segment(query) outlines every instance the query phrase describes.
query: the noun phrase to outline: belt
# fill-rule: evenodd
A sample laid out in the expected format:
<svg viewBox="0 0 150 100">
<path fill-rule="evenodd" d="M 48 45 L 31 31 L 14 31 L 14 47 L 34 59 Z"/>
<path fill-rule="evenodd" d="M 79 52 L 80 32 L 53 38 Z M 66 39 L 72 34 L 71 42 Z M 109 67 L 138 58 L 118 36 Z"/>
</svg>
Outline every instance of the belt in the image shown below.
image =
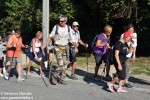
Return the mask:
<svg viewBox="0 0 150 100">
<path fill-rule="evenodd" d="M 63 45 L 55 44 L 55 46 L 62 47 L 66 47 L 68 45 Z"/>
</svg>

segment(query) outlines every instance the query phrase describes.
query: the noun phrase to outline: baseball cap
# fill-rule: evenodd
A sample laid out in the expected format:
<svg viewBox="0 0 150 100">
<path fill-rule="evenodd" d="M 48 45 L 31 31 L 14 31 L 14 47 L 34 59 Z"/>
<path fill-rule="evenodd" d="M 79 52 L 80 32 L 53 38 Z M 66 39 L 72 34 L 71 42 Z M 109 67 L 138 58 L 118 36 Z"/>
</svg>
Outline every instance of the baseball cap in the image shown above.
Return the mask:
<svg viewBox="0 0 150 100">
<path fill-rule="evenodd" d="M 79 23 L 76 21 L 75 21 L 71 24 L 74 26 L 79 26 Z"/>
<path fill-rule="evenodd" d="M 125 32 L 123 37 L 126 38 L 130 37 L 131 39 L 132 37 L 132 33 L 130 32 Z"/>
</svg>

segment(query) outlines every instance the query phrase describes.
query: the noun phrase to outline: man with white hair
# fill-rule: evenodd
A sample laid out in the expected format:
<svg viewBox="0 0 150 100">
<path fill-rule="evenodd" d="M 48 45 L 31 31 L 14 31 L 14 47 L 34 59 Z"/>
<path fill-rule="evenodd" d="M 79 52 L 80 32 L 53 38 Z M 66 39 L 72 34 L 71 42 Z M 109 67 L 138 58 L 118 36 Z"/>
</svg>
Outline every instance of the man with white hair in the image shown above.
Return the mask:
<svg viewBox="0 0 150 100">
<path fill-rule="evenodd" d="M 59 23 L 54 26 L 53 29 L 48 38 L 53 40 L 54 42 L 55 48 L 54 48 L 57 61 L 58 67 L 57 66 L 56 71 L 54 74 L 53 72 L 52 79 L 51 83 L 56 85 L 56 82 L 55 84 L 53 79 L 55 79 L 59 78 L 59 81 L 57 81 L 61 84 L 66 84 L 66 82 L 64 80 L 65 73 L 65 69 L 68 63 L 69 63 L 68 59 L 69 61 L 68 53 L 69 55 L 68 51 L 69 53 L 68 45 L 70 37 L 70 35 L 71 27 L 65 23 L 67 23 L 67 17 L 63 15 L 59 16 Z"/>
</svg>

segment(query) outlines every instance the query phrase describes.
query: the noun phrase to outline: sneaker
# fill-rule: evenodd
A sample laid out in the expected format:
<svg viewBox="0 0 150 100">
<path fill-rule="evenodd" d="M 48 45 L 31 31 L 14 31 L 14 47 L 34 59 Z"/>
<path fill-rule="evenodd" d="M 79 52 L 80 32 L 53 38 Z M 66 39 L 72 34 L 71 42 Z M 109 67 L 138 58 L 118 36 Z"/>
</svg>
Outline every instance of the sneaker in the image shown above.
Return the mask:
<svg viewBox="0 0 150 100">
<path fill-rule="evenodd" d="M 19 81 L 17 82 L 24 81 L 24 79 L 20 76 L 19 76 L 17 80 Z"/>
<path fill-rule="evenodd" d="M 128 83 L 124 83 L 124 87 L 128 88 L 132 88 L 133 86 L 132 85 Z"/>
<path fill-rule="evenodd" d="M 3 73 L 6 73 L 6 67 L 4 65 L 3 69 Z"/>
<path fill-rule="evenodd" d="M 96 75 L 94 75 L 94 80 L 100 80 L 100 78 Z"/>
<path fill-rule="evenodd" d="M 4 74 L 0 73 L 0 77 L 3 77 L 3 75 Z"/>
<path fill-rule="evenodd" d="M 78 79 L 75 75 L 76 74 L 72 74 L 71 77 L 71 79 L 75 80 L 79 80 Z"/>
<path fill-rule="evenodd" d="M 48 66 L 48 61 L 45 61 L 44 64 L 44 66 L 47 70 Z"/>
<path fill-rule="evenodd" d="M 109 88 L 110 92 L 113 92 L 111 93 L 115 92 L 114 89 L 113 83 L 112 85 L 110 82 L 108 83 L 107 84 Z"/>
<path fill-rule="evenodd" d="M 8 73 L 5 71 L 3 71 L 3 75 L 6 80 L 10 79 L 9 78 L 9 73 Z"/>
<path fill-rule="evenodd" d="M 118 92 L 126 93 L 127 91 L 122 87 L 120 88 L 118 88 L 117 91 Z"/>
<path fill-rule="evenodd" d="M 67 85 L 67 82 L 61 79 L 60 80 L 59 78 L 58 83 L 63 85 Z"/>
</svg>

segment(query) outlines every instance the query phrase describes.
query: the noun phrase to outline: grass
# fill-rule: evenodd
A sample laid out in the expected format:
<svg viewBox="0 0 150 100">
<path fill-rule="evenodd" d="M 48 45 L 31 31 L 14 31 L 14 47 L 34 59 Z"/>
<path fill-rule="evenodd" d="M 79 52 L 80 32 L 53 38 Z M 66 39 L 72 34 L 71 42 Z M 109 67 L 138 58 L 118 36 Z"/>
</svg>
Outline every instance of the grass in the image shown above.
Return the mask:
<svg viewBox="0 0 150 100">
<path fill-rule="evenodd" d="M 137 75 L 142 74 L 149 75 L 150 77 L 150 57 L 139 57 L 139 59 L 138 57 L 134 63 L 131 59 L 129 62 L 130 62 L 130 66 L 132 70 L 131 73 L 133 75 Z"/>
<path fill-rule="evenodd" d="M 130 59 L 129 61 L 129 65 L 131 70 L 131 75 L 138 75 L 142 74 L 149 75 L 150 77 L 150 57 L 140 57 L 135 59 L 137 60 L 134 62 Z M 88 66 L 92 68 L 91 69 L 95 70 L 94 69 L 95 65 L 95 60 L 93 56 L 89 57 L 88 58 L 86 57 L 77 57 L 78 63 L 78 68 L 81 69 L 86 67 L 87 65 L 87 60 L 88 62 Z M 39 68 L 39 66 L 35 64 L 32 65 L 37 69 Z M 52 63 L 54 66 L 58 66 L 57 65 L 56 61 Z"/>
<path fill-rule="evenodd" d="M 140 57 L 135 59 L 137 60 L 134 62 L 130 59 L 129 61 L 129 65 L 131 68 L 130 67 L 131 71 L 131 75 L 137 75 L 142 74 L 149 75 L 150 77 L 150 57 Z M 78 57 L 78 64 L 79 68 L 83 68 L 83 67 L 87 66 L 87 58 L 85 57 Z M 88 57 L 88 64 L 89 66 L 93 66 L 93 70 L 95 65 L 95 60 L 93 56 L 92 57 Z"/>
</svg>

